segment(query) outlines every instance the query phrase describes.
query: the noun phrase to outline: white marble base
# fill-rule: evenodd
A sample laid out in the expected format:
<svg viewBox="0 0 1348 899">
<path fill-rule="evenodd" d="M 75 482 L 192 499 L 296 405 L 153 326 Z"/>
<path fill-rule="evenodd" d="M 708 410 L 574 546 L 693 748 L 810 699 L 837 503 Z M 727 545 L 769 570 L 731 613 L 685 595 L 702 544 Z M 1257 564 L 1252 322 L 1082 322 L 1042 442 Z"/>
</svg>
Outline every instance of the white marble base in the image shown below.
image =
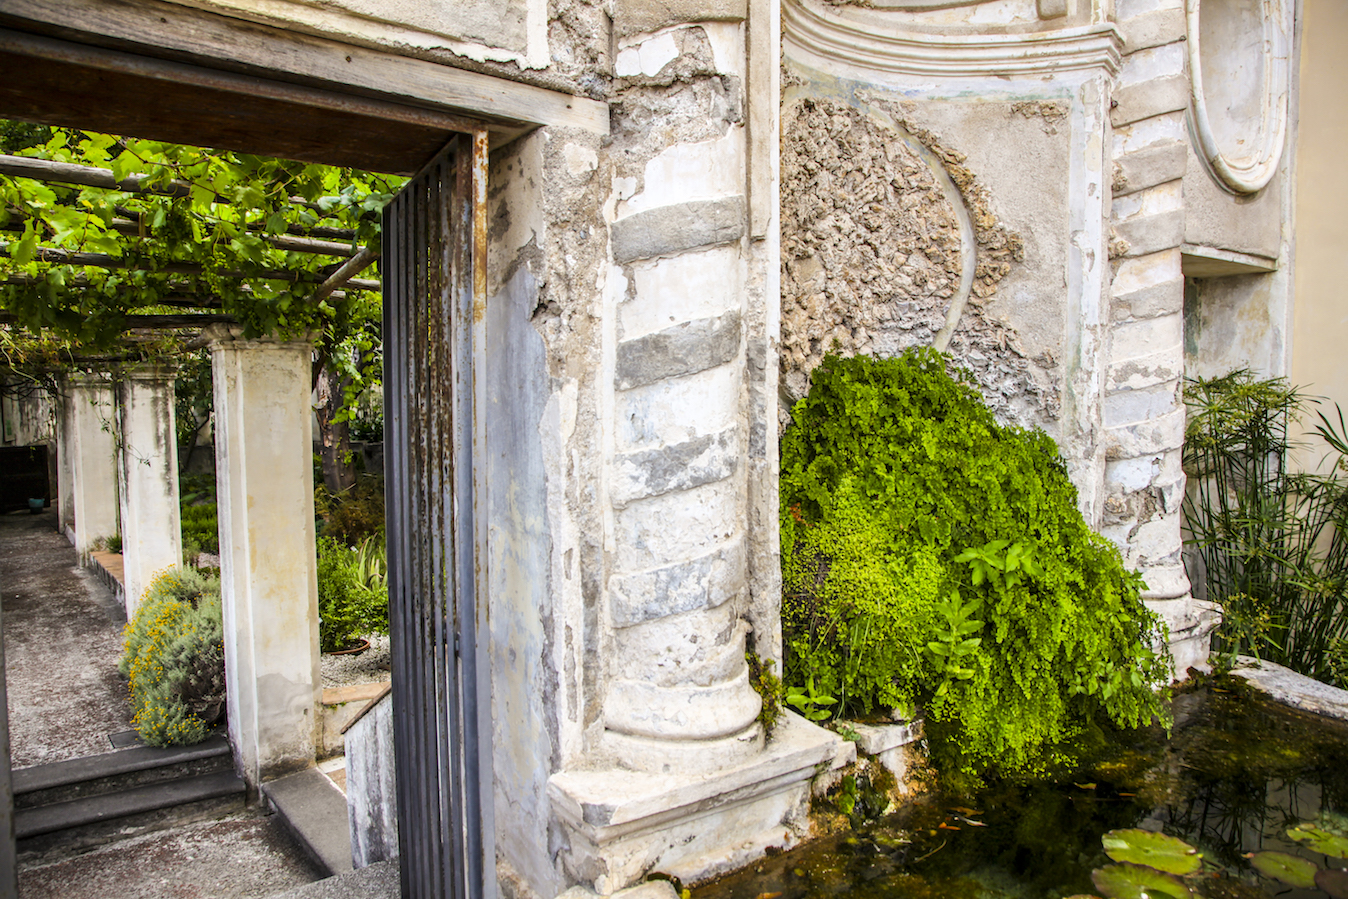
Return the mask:
<svg viewBox="0 0 1348 899">
<path fill-rule="evenodd" d="M 568 876 L 592 885 L 598 894 L 610 895 L 654 872 L 669 874 L 690 885 L 742 866 L 765 854 L 768 847 L 790 848 L 808 836 L 808 813 L 811 782 L 817 774 L 853 761 L 856 746 L 788 711 L 763 751 L 744 763 L 699 774 L 654 774 L 617 769 L 560 772 L 549 779 L 548 792 L 554 812 L 568 836 L 569 846 L 561 854 Z"/>
</svg>

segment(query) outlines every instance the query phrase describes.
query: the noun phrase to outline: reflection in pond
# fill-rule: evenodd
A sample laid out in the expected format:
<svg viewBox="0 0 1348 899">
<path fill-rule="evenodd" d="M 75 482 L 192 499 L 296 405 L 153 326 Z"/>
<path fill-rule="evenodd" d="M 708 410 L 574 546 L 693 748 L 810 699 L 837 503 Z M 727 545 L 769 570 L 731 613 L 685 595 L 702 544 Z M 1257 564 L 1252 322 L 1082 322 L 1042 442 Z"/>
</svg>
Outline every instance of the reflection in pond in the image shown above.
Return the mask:
<svg viewBox="0 0 1348 899">
<path fill-rule="evenodd" d="M 760 862 L 757 866 L 694 890 L 693 899 L 805 899 L 809 897 L 855 897 L 859 899 L 1057 899 L 1076 895 L 1099 896 L 1090 874 L 1110 863 L 1100 841 L 1106 831 L 1135 827 L 1168 833 L 1199 847 L 1205 860 L 1201 871 L 1185 878 L 1185 887 L 1204 899 L 1278 898 L 1321 899 L 1334 895 L 1317 889 L 1294 888 L 1258 873 L 1248 856 L 1265 849 L 1307 858 L 1321 868 L 1348 868 L 1348 860 L 1321 854 L 1287 837 L 1287 829 L 1307 820 L 1333 831 L 1348 825 L 1348 733 L 1348 729 L 1262 702 L 1227 680 L 1175 698 L 1176 723 L 1169 740 L 1159 728 L 1116 736 L 1110 749 L 1076 773 L 1052 783 L 995 783 L 972 798 L 956 799 L 934 794 L 896 815 L 847 834 L 828 838 Z"/>
</svg>

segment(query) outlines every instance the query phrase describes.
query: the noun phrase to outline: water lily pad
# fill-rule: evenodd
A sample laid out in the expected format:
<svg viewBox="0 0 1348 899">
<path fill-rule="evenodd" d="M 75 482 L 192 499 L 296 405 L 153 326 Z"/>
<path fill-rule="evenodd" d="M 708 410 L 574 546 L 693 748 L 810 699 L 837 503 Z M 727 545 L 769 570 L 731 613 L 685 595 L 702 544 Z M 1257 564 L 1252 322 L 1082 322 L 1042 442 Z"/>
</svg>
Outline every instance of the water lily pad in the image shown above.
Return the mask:
<svg viewBox="0 0 1348 899">
<path fill-rule="evenodd" d="M 1344 858 L 1348 858 L 1348 837 L 1326 831 L 1308 823 L 1303 823 L 1290 828 L 1287 833 L 1291 839 L 1304 843 L 1312 850 L 1326 855 Z"/>
<path fill-rule="evenodd" d="M 1092 880 L 1096 888 L 1109 899 L 1192 899 L 1192 893 L 1178 878 L 1149 867 L 1132 864 L 1116 864 L 1092 871 Z"/>
<path fill-rule="evenodd" d="M 1108 832 L 1101 837 L 1106 854 L 1114 861 L 1148 866 L 1167 873 L 1182 875 L 1192 873 L 1201 867 L 1201 856 L 1195 848 L 1179 839 L 1165 834 L 1136 829 L 1122 829 Z"/>
<path fill-rule="evenodd" d="M 1294 887 L 1305 889 L 1315 889 L 1315 877 L 1320 868 L 1311 861 L 1285 853 L 1274 851 L 1264 851 L 1255 854 L 1251 859 L 1251 863 L 1256 870 L 1265 875 L 1274 878 Z"/>
<path fill-rule="evenodd" d="M 1315 878 L 1315 886 L 1326 893 L 1332 899 L 1348 899 L 1348 872 L 1338 869 L 1319 870 Z"/>
</svg>

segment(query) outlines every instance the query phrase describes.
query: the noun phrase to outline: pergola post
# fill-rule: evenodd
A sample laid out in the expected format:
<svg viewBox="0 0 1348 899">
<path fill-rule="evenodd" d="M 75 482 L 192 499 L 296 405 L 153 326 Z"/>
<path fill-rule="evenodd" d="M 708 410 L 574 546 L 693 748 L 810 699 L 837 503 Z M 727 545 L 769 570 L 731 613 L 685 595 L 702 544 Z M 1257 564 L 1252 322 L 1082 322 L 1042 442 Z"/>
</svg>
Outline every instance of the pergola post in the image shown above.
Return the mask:
<svg viewBox="0 0 1348 899">
<path fill-rule="evenodd" d="M 241 338 L 238 326 L 213 325 L 204 333 L 210 340 L 214 386 L 215 438 L 224 620 L 229 734 L 241 772 L 251 787 L 312 764 L 315 753 L 315 711 L 320 692 L 310 396 L 312 347 L 308 342 Z"/>
<path fill-rule="evenodd" d="M 74 545 L 81 559 L 86 559 L 97 541 L 119 534 L 119 505 L 117 493 L 116 408 L 112 381 L 106 373 L 71 375 L 67 382 L 69 446 L 61 448 L 69 452 L 72 478 L 70 510 L 75 536 Z"/>
<path fill-rule="evenodd" d="M 119 480 L 126 610 L 129 618 L 138 607 L 144 589 L 159 572 L 182 564 L 182 551 L 174 397 L 174 372 L 158 365 L 127 370 L 119 385 L 119 418 L 121 438 L 119 448 Z"/>
</svg>

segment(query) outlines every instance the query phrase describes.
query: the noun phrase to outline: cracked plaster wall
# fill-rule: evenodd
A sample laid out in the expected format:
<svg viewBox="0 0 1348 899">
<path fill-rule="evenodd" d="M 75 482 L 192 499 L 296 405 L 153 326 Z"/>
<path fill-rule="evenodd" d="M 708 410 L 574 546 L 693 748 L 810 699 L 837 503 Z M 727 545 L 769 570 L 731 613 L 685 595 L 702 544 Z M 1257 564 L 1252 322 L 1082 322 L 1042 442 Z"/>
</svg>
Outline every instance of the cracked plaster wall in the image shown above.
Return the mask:
<svg viewBox="0 0 1348 899">
<path fill-rule="evenodd" d="M 838 99 L 805 97 L 789 107 L 783 122 L 782 195 L 782 325 L 781 374 L 784 396 L 794 401 L 808 392 L 809 374 L 834 347 L 846 356 L 866 352 L 889 358 L 912 346 L 946 345 L 956 364 L 971 371 L 990 406 L 1003 420 L 1042 425 L 1057 419 L 1060 399 L 1049 375 L 1058 354 L 1047 349 L 1031 360 L 1015 327 L 988 304 L 1003 279 L 1026 258 L 1023 237 L 998 218 L 992 194 L 958 151 L 931 131 L 910 123 L 902 105 L 871 97 L 865 111 Z M 1061 119 L 1067 113 L 1053 106 L 1047 114 Z"/>
</svg>

